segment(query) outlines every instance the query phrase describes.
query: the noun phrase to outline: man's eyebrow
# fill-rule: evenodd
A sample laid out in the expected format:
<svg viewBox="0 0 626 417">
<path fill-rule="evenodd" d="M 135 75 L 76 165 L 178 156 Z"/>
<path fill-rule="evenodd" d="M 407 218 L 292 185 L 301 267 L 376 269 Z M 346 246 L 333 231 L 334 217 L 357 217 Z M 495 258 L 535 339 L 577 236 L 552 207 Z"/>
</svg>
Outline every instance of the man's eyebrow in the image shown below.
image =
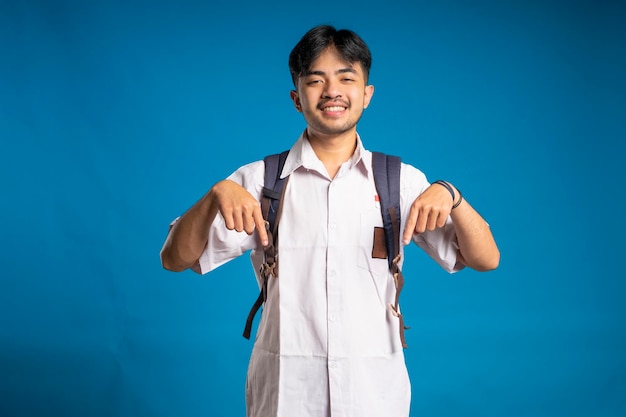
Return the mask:
<svg viewBox="0 0 626 417">
<path fill-rule="evenodd" d="M 347 67 L 338 70 L 334 73 L 337 74 L 350 73 L 357 74 L 357 70 L 352 67 Z M 306 71 L 303 76 L 309 76 L 314 75 L 323 76 L 327 74 L 323 71 L 319 70 L 309 70 L 311 71 Z"/>
<path fill-rule="evenodd" d="M 337 71 L 337 74 L 346 73 L 350 73 L 357 74 L 357 70 L 352 67 L 347 67 L 342 69 L 341 69 Z"/>
</svg>

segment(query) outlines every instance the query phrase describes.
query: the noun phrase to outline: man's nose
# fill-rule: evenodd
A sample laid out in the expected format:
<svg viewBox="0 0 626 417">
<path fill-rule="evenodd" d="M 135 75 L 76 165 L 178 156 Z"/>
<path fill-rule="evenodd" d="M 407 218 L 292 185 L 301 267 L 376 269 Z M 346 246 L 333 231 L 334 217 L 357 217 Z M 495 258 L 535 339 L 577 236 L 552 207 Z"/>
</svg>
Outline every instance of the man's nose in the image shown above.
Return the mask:
<svg viewBox="0 0 626 417">
<path fill-rule="evenodd" d="M 324 85 L 325 87 L 323 91 L 323 98 L 328 98 L 332 99 L 336 98 L 341 97 L 341 92 L 339 87 L 340 87 L 338 82 L 333 80 L 328 80 Z"/>
</svg>

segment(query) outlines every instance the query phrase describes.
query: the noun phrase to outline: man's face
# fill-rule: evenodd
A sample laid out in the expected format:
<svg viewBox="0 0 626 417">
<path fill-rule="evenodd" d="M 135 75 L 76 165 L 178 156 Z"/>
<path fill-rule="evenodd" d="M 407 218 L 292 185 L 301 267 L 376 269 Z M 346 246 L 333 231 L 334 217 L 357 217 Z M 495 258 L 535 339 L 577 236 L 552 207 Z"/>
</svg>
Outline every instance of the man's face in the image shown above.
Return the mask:
<svg viewBox="0 0 626 417">
<path fill-rule="evenodd" d="M 364 73 L 359 63 L 352 64 L 345 61 L 334 48 L 328 48 L 313 62 L 309 71 L 297 80 L 297 90 L 291 92 L 291 97 L 297 110 L 302 112 L 309 129 L 309 133 L 318 136 L 336 136 L 352 131 L 356 131 L 356 125 L 362 114 L 364 109 L 368 106 L 373 93 L 373 86 L 367 86 Z"/>
</svg>

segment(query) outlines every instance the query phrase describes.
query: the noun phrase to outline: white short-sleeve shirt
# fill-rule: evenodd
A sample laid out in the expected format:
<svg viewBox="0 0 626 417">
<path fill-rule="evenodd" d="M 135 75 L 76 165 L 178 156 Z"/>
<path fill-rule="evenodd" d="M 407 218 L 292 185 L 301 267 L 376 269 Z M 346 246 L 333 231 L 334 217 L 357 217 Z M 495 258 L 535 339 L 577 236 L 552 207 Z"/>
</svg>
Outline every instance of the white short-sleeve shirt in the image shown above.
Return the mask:
<svg viewBox="0 0 626 417">
<path fill-rule="evenodd" d="M 281 175 L 290 177 L 285 192 L 282 215 L 279 225 L 278 278 L 269 278 L 268 291 L 250 361 L 246 386 L 247 417 L 405 417 L 409 415 L 410 385 L 399 335 L 399 322 L 388 306 L 394 302 L 395 288 L 386 259 L 372 259 L 373 227 L 382 227 L 382 219 L 371 168 L 372 153 L 363 148 L 360 138 L 354 156 L 343 165 L 332 180 L 306 139 L 301 136 L 291 149 Z M 256 277 L 264 254 L 256 236 L 226 230 L 222 217 L 218 215 L 211 227 L 207 247 L 199 260 L 200 272 L 205 273 L 250 250 Z M 414 236 L 413 240 L 447 271 L 454 272 L 463 266 L 457 262 L 457 244 L 453 225 L 449 218 L 446 227 Z M 424 174 L 410 165 L 401 164 L 401 191 L 402 231 L 412 203 L 429 185 Z M 229 177 L 260 198 L 264 179 L 263 160 L 242 167 Z"/>
</svg>

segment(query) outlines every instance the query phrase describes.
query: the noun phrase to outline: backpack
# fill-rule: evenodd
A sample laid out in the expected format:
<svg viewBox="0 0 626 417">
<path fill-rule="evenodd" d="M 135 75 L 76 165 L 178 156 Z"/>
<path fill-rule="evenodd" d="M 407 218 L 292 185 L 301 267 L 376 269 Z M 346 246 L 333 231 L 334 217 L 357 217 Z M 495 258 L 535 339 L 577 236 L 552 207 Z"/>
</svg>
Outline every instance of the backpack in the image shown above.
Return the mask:
<svg viewBox="0 0 626 417">
<path fill-rule="evenodd" d="M 400 260 L 400 226 L 401 222 L 400 199 L 400 175 L 401 161 L 399 157 L 373 152 L 372 157 L 372 167 L 376 189 L 379 196 L 380 202 L 388 264 L 393 277 L 396 290 L 394 304 L 389 305 L 393 313 L 399 320 L 399 328 L 401 340 L 403 347 L 407 347 L 404 333 L 405 327 L 403 317 L 399 309 L 399 296 L 404 284 L 404 279 L 398 264 Z M 289 177 L 279 178 L 289 151 L 264 157 L 265 169 L 264 185 L 261 206 L 269 243 L 264 249 L 265 253 L 265 261 L 261 267 L 260 273 L 263 280 L 260 293 L 247 318 L 243 335 L 246 339 L 250 338 L 253 320 L 256 314 L 267 298 L 267 284 L 270 276 L 277 277 L 277 262 L 278 226 L 285 186 Z"/>
</svg>

